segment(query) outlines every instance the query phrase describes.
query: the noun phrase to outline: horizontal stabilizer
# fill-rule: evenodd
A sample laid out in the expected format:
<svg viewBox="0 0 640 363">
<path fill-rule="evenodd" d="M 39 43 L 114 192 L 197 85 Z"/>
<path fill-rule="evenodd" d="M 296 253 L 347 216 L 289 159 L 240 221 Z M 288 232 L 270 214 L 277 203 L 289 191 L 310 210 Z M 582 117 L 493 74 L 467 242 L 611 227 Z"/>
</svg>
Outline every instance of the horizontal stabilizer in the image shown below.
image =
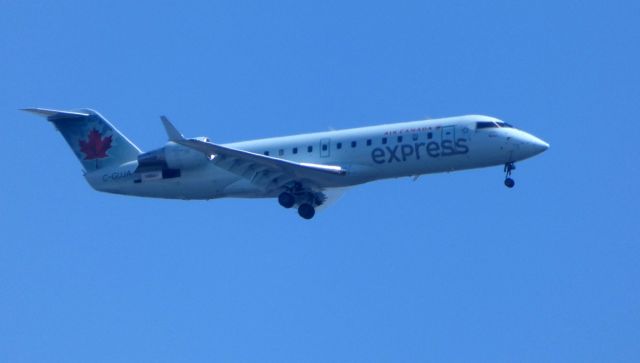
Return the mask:
<svg viewBox="0 0 640 363">
<path fill-rule="evenodd" d="M 30 112 L 37 115 L 43 116 L 48 118 L 62 116 L 66 117 L 83 116 L 88 116 L 91 114 L 81 112 L 73 111 L 69 111 L 57 110 L 41 108 L 23 108 L 22 111 Z"/>
</svg>

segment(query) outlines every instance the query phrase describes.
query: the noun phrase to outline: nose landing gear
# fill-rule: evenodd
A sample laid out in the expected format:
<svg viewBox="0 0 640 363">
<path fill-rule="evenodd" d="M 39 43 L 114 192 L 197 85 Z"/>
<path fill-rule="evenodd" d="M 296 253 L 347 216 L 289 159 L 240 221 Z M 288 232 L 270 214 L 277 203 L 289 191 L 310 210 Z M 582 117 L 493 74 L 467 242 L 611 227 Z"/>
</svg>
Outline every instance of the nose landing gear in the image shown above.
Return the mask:
<svg viewBox="0 0 640 363">
<path fill-rule="evenodd" d="M 504 167 L 505 177 L 504 183 L 506 187 L 511 188 L 515 187 L 515 181 L 510 177 L 513 170 L 517 169 L 516 168 L 515 164 L 512 162 L 508 162 L 510 163 L 506 163 Z"/>
</svg>

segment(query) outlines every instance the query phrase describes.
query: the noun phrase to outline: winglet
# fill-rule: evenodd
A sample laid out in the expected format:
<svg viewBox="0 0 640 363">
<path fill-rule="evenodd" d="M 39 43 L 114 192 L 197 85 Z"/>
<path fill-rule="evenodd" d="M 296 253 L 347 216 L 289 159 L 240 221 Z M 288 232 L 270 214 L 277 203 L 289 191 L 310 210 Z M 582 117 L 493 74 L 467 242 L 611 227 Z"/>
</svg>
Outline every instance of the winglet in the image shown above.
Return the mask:
<svg viewBox="0 0 640 363">
<path fill-rule="evenodd" d="M 168 136 L 170 142 L 171 141 L 175 141 L 173 142 L 184 140 L 184 137 L 175 127 L 168 119 L 166 116 L 161 116 L 161 120 L 164 126 Z"/>
</svg>

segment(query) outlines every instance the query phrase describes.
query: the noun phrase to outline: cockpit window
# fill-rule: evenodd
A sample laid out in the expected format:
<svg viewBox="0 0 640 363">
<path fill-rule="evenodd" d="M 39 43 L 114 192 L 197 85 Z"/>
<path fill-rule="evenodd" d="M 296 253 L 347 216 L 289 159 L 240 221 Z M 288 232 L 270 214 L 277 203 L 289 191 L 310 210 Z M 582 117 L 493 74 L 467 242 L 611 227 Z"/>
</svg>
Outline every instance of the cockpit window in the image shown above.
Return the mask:
<svg viewBox="0 0 640 363">
<path fill-rule="evenodd" d="M 491 128 L 497 128 L 499 127 L 497 123 L 495 122 L 477 122 L 476 125 L 476 129 Z"/>
<path fill-rule="evenodd" d="M 493 128 L 513 128 L 513 126 L 507 123 L 500 121 L 489 121 L 487 122 L 477 122 L 476 125 L 476 129 Z"/>
</svg>

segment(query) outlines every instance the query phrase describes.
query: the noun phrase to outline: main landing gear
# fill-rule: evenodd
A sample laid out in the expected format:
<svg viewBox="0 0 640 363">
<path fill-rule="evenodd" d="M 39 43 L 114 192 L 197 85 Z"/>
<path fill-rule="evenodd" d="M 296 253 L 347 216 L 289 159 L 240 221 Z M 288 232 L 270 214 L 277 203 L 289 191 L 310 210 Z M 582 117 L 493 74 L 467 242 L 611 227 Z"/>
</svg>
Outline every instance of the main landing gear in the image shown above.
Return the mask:
<svg viewBox="0 0 640 363">
<path fill-rule="evenodd" d="M 312 218 L 315 214 L 315 209 L 311 204 L 307 203 L 302 203 L 298 208 L 298 214 L 303 218 L 308 220 Z"/>
<path fill-rule="evenodd" d="M 298 204 L 297 210 L 300 217 L 308 220 L 314 217 L 315 213 L 315 207 L 321 205 L 324 201 L 323 193 L 315 193 L 307 190 L 303 190 L 301 186 L 296 185 L 289 190 L 282 192 L 278 197 L 279 204 L 283 207 L 289 209 Z"/>
<path fill-rule="evenodd" d="M 510 177 L 513 170 L 517 169 L 516 168 L 515 164 L 512 162 L 508 162 L 510 163 L 506 163 L 504 167 L 505 177 L 504 183 L 506 187 L 511 188 L 515 187 L 515 181 Z"/>
<path fill-rule="evenodd" d="M 295 204 L 295 199 L 294 195 L 288 192 L 282 192 L 278 197 L 278 201 L 281 206 L 288 209 L 293 207 Z"/>
</svg>

